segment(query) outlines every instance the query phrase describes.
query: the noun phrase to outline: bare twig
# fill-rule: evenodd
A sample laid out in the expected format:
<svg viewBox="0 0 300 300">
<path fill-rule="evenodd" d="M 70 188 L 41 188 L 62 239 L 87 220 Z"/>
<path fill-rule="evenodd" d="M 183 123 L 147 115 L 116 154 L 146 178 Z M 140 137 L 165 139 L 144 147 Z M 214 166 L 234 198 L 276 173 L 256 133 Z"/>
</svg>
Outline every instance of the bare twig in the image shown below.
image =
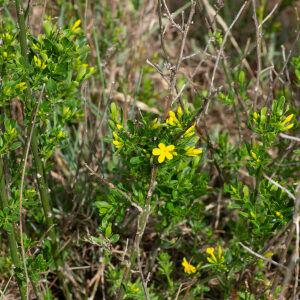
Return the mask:
<svg viewBox="0 0 300 300">
<path fill-rule="evenodd" d="M 176 86 L 177 76 L 178 71 L 182 62 L 183 56 L 183 52 L 185 47 L 186 39 L 189 29 L 189 28 L 192 23 L 192 19 L 195 12 L 195 8 L 196 4 L 193 0 L 191 2 L 191 7 L 188 20 L 186 24 L 182 25 L 182 27 L 181 27 L 176 23 L 175 22 L 171 15 L 167 6 L 165 0 L 163 0 L 164 5 L 165 9 L 167 12 L 167 16 L 172 25 L 182 34 L 182 37 L 180 49 L 177 59 L 175 67 L 171 68 L 170 69 L 170 79 L 169 92 L 169 96 L 166 101 L 167 101 L 166 105 L 165 106 L 165 112 L 164 117 L 166 117 L 174 101 L 173 93 Z M 183 106 L 180 100 L 180 104 L 183 108 Z M 177 100 L 180 97 L 176 97 Z"/>
<path fill-rule="evenodd" d="M 265 22 L 270 18 L 277 8 L 278 7 L 278 3 L 277 2 L 271 11 L 264 19 L 258 26 L 258 29 L 260 29 Z"/>
<path fill-rule="evenodd" d="M 293 52 L 293 51 L 297 44 L 298 46 L 298 41 L 300 37 L 300 29 L 297 33 L 297 35 L 293 44 L 292 45 L 288 55 L 286 58 L 286 60 L 284 63 L 282 68 L 278 73 L 276 77 L 272 83 L 269 90 L 266 101 L 265 106 L 267 106 L 267 105 L 270 100 L 271 95 L 273 90 L 277 83 L 280 79 L 280 77 L 283 73 L 286 68 L 289 61 Z"/>
<path fill-rule="evenodd" d="M 123 191 L 117 187 L 112 183 L 105 179 L 104 177 L 97 173 L 92 169 L 84 162 L 83 161 L 84 166 L 91 172 L 91 175 L 93 175 L 97 177 L 101 181 L 107 185 L 109 186 L 109 188 L 114 190 L 121 194 L 131 205 L 138 209 L 138 211 L 143 212 L 143 210 L 138 204 L 133 201 L 132 200 L 129 195 L 128 195 Z"/>
<path fill-rule="evenodd" d="M 264 174 L 263 176 L 273 184 L 278 187 L 286 193 L 289 197 L 295 201 L 296 199 L 296 197 L 287 189 L 278 183 L 271 179 L 271 178 Z"/>
<path fill-rule="evenodd" d="M 256 32 L 256 42 L 257 60 L 257 64 L 256 81 L 254 93 L 254 99 L 253 108 L 254 112 L 256 110 L 258 97 L 260 85 L 261 69 L 261 30 L 258 25 L 258 22 L 256 12 L 256 4 L 255 0 L 252 0 L 253 16 Z"/>
<path fill-rule="evenodd" d="M 287 267 L 282 264 L 278 263 L 275 261 L 269 258 L 267 258 L 263 256 L 258 253 L 255 252 L 243 244 L 244 243 L 239 242 L 240 245 L 250 253 L 255 256 L 265 261 L 275 265 L 276 266 L 280 267 L 284 269 L 287 269 Z"/>
<path fill-rule="evenodd" d="M 246 0 L 240 9 L 238 13 L 226 32 L 223 39 L 222 44 L 219 51 L 216 62 L 214 66 L 209 90 L 208 94 L 208 98 L 209 100 L 206 109 L 205 113 L 207 114 L 208 112 L 209 105 L 211 98 L 212 93 L 214 89 L 214 81 L 216 73 L 222 53 L 224 49 L 229 33 L 233 27 L 235 23 L 236 23 L 247 5 L 247 4 L 249 0 Z"/>
<path fill-rule="evenodd" d="M 233 36 L 231 32 L 229 32 L 229 38 L 232 44 L 240 56 L 241 55 L 243 54 L 237 42 Z M 208 0 L 203 0 L 203 3 L 209 15 L 214 16 L 212 15 L 216 15 L 216 12 L 212 6 L 210 5 Z M 253 72 L 246 58 L 247 55 L 243 55 L 240 59 L 240 61 L 244 64 L 245 64 L 247 70 L 251 76 L 251 77 L 255 77 L 254 76 Z M 228 31 L 228 27 L 226 23 L 220 15 L 217 15 L 216 18 L 217 21 L 221 26 L 226 33 Z M 213 34 L 212 30 L 212 26 L 210 25 L 209 24 L 209 29 Z"/>
<path fill-rule="evenodd" d="M 282 283 L 282 289 L 279 296 L 279 299 L 286 299 L 285 297 L 293 271 L 296 265 L 295 274 L 295 278 L 294 293 L 297 288 L 298 282 L 299 266 L 296 262 L 298 261 L 299 257 L 299 219 L 298 215 L 300 203 L 300 181 L 296 189 L 297 193 L 294 209 L 293 216 L 293 222 L 292 227 L 296 232 L 295 247 L 292 256 L 291 256 L 288 268 L 286 271 L 285 276 Z"/>
<path fill-rule="evenodd" d="M 286 256 L 295 233 L 296 225 L 298 221 L 298 214 L 300 202 L 300 182 L 296 188 L 297 194 L 295 202 L 292 224 L 290 231 L 285 243 L 285 247 L 281 256 L 280 263 L 284 263 L 285 259 L 286 261 Z M 292 255 L 287 272 L 286 272 L 284 281 L 282 282 L 286 284 L 286 286 L 284 286 L 280 295 L 284 296 L 285 290 L 287 285 L 290 280 L 291 273 L 293 268 L 294 268 L 294 255 Z M 277 273 L 273 282 L 273 283 L 270 294 L 273 295 L 275 294 L 280 278 L 280 274 L 278 271 Z M 297 248 L 300 245 L 296 245 Z"/>
<path fill-rule="evenodd" d="M 292 136 L 286 134 L 280 133 L 279 135 L 283 138 L 289 139 L 295 141 L 300 142 L 300 138 Z"/>
</svg>

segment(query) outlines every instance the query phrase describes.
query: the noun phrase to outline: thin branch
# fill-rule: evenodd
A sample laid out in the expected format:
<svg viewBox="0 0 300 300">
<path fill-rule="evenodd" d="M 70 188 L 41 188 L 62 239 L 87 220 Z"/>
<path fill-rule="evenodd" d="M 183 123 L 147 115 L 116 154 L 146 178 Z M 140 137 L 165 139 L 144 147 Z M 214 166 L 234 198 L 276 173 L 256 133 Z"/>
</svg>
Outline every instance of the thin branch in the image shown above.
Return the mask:
<svg viewBox="0 0 300 300">
<path fill-rule="evenodd" d="M 257 68 L 256 79 L 255 90 L 254 99 L 253 110 L 255 111 L 257 106 L 257 102 L 260 85 L 261 69 L 261 51 L 260 47 L 261 41 L 261 29 L 259 29 L 257 17 L 256 12 L 256 4 L 255 0 L 252 0 L 253 16 L 256 32 L 256 41 L 257 61 Z"/>
<path fill-rule="evenodd" d="M 300 142 L 300 138 L 292 136 L 286 134 L 280 133 L 279 135 L 283 138 L 289 139 L 292 140 L 299 142 Z"/>
<path fill-rule="evenodd" d="M 286 193 L 289 197 L 295 201 L 296 199 L 296 198 L 291 192 L 281 185 L 273 180 L 271 178 L 264 174 L 263 176 L 273 184 L 278 187 Z"/>
<path fill-rule="evenodd" d="M 278 7 L 278 3 L 277 2 L 272 10 L 264 19 L 258 26 L 258 29 L 260 29 L 265 22 L 270 18 L 277 8 Z"/>
<path fill-rule="evenodd" d="M 288 268 L 286 271 L 285 276 L 282 283 L 282 288 L 281 292 L 279 296 L 279 299 L 286 299 L 285 296 L 294 269 L 296 266 L 295 273 L 295 281 L 298 282 L 298 278 L 299 268 L 298 264 L 296 262 L 298 261 L 299 257 L 299 217 L 298 217 L 300 202 L 300 181 L 296 189 L 297 191 L 297 196 L 295 202 L 294 210 L 293 215 L 293 226 L 296 231 L 296 235 L 295 246 L 293 253 L 291 256 Z M 296 282 L 294 287 L 295 289 L 297 288 L 297 284 Z"/>
<path fill-rule="evenodd" d="M 258 253 L 255 252 L 243 244 L 244 243 L 239 242 L 240 245 L 250 253 L 255 256 L 265 261 L 287 270 L 288 268 L 282 264 L 278 263 L 275 261 L 269 258 L 267 258 L 263 256 Z"/>
<path fill-rule="evenodd" d="M 246 0 L 242 6 L 238 13 L 226 32 L 224 36 L 222 44 L 219 51 L 215 65 L 213 70 L 212 77 L 208 94 L 208 98 L 209 100 L 206 109 L 205 113 L 208 114 L 208 110 L 211 97 L 212 93 L 214 89 L 214 81 L 216 73 L 222 53 L 224 49 L 229 33 L 235 24 L 238 20 L 245 8 L 246 7 L 249 0 Z"/>
<path fill-rule="evenodd" d="M 97 177 L 101 181 L 107 185 L 109 186 L 109 188 L 114 190 L 121 194 L 130 204 L 136 208 L 141 212 L 143 212 L 143 210 L 138 204 L 133 201 L 132 200 L 126 193 L 117 187 L 112 183 L 105 179 L 104 177 L 97 173 L 84 162 L 83 161 L 83 165 L 91 172 L 91 175 L 93 175 Z"/>
<path fill-rule="evenodd" d="M 43 94 L 45 86 L 45 84 L 43 84 L 43 85 L 40 96 L 37 103 L 36 108 L 33 119 L 29 137 L 28 136 L 28 141 L 26 144 L 27 146 L 25 150 L 25 155 L 23 163 L 23 167 L 21 179 L 20 194 L 19 207 L 19 211 L 20 215 L 19 216 L 20 236 L 21 250 L 23 263 L 26 279 L 26 296 L 28 300 L 29 290 L 29 282 L 30 282 L 27 269 L 26 262 L 26 258 L 24 246 L 23 234 L 22 213 L 23 188 L 24 184 L 25 173 L 26 169 L 26 165 L 28 157 L 33 131 L 35 127 L 36 119 L 40 104 Z"/>
</svg>

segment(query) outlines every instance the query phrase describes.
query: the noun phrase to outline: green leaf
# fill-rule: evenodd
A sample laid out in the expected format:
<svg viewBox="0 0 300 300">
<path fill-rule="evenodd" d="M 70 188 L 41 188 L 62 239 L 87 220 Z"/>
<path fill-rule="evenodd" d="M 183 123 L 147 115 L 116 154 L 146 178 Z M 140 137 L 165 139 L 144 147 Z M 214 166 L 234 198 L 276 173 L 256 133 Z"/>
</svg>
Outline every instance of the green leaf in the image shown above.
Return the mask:
<svg viewBox="0 0 300 300">
<path fill-rule="evenodd" d="M 117 120 L 118 116 L 118 110 L 116 105 L 113 101 L 111 104 L 111 110 L 110 108 L 111 114 L 111 116 L 113 120 Z"/>
<path fill-rule="evenodd" d="M 143 161 L 141 157 L 137 156 L 138 157 L 133 157 L 130 159 L 130 163 L 133 164 L 138 164 L 142 162 Z"/>
<path fill-rule="evenodd" d="M 107 238 L 111 235 L 112 229 L 111 228 L 111 224 L 110 224 L 106 227 L 105 232 L 105 237 Z"/>
<path fill-rule="evenodd" d="M 104 142 L 108 142 L 111 143 L 114 139 L 108 136 L 104 136 L 103 139 Z"/>
<path fill-rule="evenodd" d="M 243 86 L 243 85 L 245 81 L 245 73 L 242 69 L 239 74 L 239 77 L 238 77 L 240 85 Z"/>
<path fill-rule="evenodd" d="M 20 147 L 22 144 L 21 142 L 16 142 L 12 144 L 9 149 L 12 151 Z"/>
<path fill-rule="evenodd" d="M 43 28 L 47 36 L 49 36 L 51 34 L 52 28 L 52 23 L 49 21 L 47 20 L 43 22 Z"/>
<path fill-rule="evenodd" d="M 47 89 L 50 93 L 54 93 L 56 91 L 57 87 L 56 82 L 51 78 L 50 78 L 47 83 L 46 87 Z"/>
<path fill-rule="evenodd" d="M 110 128 L 114 131 L 115 131 L 116 127 L 114 122 L 112 120 L 108 120 L 108 124 Z"/>
<path fill-rule="evenodd" d="M 120 238 L 119 234 L 115 234 L 110 238 L 110 242 L 112 243 L 116 243 L 119 239 Z"/>
<path fill-rule="evenodd" d="M 239 214 L 247 218 L 248 219 L 249 218 L 249 214 L 241 211 L 238 211 Z"/>
</svg>

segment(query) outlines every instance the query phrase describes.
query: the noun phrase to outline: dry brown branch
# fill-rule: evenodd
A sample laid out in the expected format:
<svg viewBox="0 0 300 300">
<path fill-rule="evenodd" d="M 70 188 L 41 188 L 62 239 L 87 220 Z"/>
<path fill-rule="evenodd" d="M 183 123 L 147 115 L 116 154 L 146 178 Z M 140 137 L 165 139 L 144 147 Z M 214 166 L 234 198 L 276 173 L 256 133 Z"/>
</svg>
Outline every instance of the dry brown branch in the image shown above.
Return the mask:
<svg viewBox="0 0 300 300">
<path fill-rule="evenodd" d="M 111 99 L 115 101 L 119 101 L 125 103 L 126 101 L 132 104 L 134 99 L 129 96 L 124 95 L 124 94 L 119 92 L 113 91 L 111 97 Z M 154 107 L 150 107 L 146 104 L 140 101 L 136 101 L 136 107 L 144 111 L 151 112 L 155 114 L 161 115 L 160 111 L 156 108 Z M 105 90 L 105 92 L 108 96 L 110 92 L 109 90 Z"/>
<path fill-rule="evenodd" d="M 297 262 L 299 258 L 299 217 L 298 217 L 300 202 L 300 181 L 296 189 L 297 193 L 297 194 L 294 207 L 293 218 L 293 222 L 291 232 L 297 231 L 296 232 L 295 246 L 292 254 L 293 255 L 291 255 L 289 264 L 285 274 L 285 276 L 282 283 L 282 289 L 279 296 L 279 299 L 286 299 L 285 296 L 293 273 L 295 268 L 295 282 L 293 291 L 294 295 L 298 285 L 299 266 Z M 286 248 L 290 247 L 286 244 Z M 273 290 L 274 285 L 271 289 Z"/>
<path fill-rule="evenodd" d="M 219 51 L 217 59 L 215 63 L 211 79 L 210 87 L 208 93 L 208 98 L 209 100 L 206 109 L 206 115 L 208 112 L 209 104 L 210 102 L 212 93 L 214 89 L 214 83 L 217 67 L 218 69 L 219 62 L 227 40 L 229 33 L 233 27 L 234 25 L 238 20 L 244 10 L 247 6 L 249 0 L 246 0 L 240 9 L 238 13 L 226 32 L 223 39 L 222 44 Z"/>
<path fill-rule="evenodd" d="M 287 269 L 287 267 L 269 258 L 267 258 L 263 256 L 258 253 L 255 252 L 248 247 L 243 244 L 244 243 L 239 242 L 240 245 L 250 253 L 258 258 L 259 258 L 265 261 L 275 265 L 275 266 L 280 267 L 284 269 Z"/>
<path fill-rule="evenodd" d="M 237 42 L 230 31 L 229 32 L 229 37 L 232 44 L 240 56 L 241 55 L 243 55 L 242 50 L 240 48 Z M 213 7 L 209 4 L 208 0 L 203 0 L 203 3 L 207 11 L 210 16 L 216 15 L 216 12 Z M 245 64 L 247 70 L 251 76 L 251 77 L 255 77 L 254 76 L 253 72 L 246 58 L 247 55 L 245 55 L 243 56 L 242 56 L 241 61 L 244 65 Z M 221 26 L 226 33 L 228 31 L 228 27 L 226 23 L 220 15 L 217 15 L 216 18 L 217 21 Z"/>
<path fill-rule="evenodd" d="M 97 177 L 101 182 L 107 184 L 109 188 L 114 190 L 121 194 L 133 207 L 137 208 L 138 211 L 142 212 L 143 210 L 140 206 L 131 199 L 129 195 L 128 195 L 123 191 L 117 187 L 112 183 L 105 179 L 104 177 L 97 173 L 93 170 L 84 162 L 83 161 L 84 166 L 91 172 L 91 175 L 93 175 Z"/>
<path fill-rule="evenodd" d="M 282 264 L 285 262 L 287 254 L 288 251 L 294 236 L 295 231 L 297 222 L 298 222 L 298 214 L 300 202 L 300 183 L 299 183 L 296 190 L 297 194 L 294 207 L 294 211 L 293 215 L 292 224 L 289 234 L 285 242 L 285 247 L 282 254 L 281 255 L 280 263 Z M 280 293 L 281 297 L 285 295 L 287 286 L 291 276 L 291 271 L 292 273 L 295 265 L 294 262 L 293 254 L 292 256 L 283 282 L 285 285 Z M 273 297 L 275 293 L 280 280 L 281 275 L 280 272 L 277 272 L 274 279 L 270 294 L 271 294 Z M 297 248 L 300 245 L 296 245 Z"/>
<path fill-rule="evenodd" d="M 253 17 L 255 27 L 256 31 L 256 40 L 257 60 L 257 64 L 256 81 L 254 93 L 254 97 L 253 110 L 256 111 L 257 105 L 258 96 L 260 87 L 261 73 L 261 30 L 258 25 L 257 15 L 256 8 L 256 4 L 255 0 L 250 0 L 252 1 Z"/>
</svg>

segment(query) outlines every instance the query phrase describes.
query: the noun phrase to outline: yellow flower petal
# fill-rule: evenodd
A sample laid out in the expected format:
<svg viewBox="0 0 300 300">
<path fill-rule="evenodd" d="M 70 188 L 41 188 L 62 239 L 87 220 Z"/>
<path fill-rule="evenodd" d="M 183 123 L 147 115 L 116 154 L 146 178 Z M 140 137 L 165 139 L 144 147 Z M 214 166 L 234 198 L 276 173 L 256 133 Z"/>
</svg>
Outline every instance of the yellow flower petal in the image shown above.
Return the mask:
<svg viewBox="0 0 300 300">
<path fill-rule="evenodd" d="M 173 159 L 173 155 L 169 152 L 165 152 L 165 154 L 168 160 L 169 158 L 169 160 Z"/>
<path fill-rule="evenodd" d="M 74 31 L 80 29 L 78 28 L 81 23 L 81 20 L 80 19 L 76 21 L 71 29 L 72 30 Z"/>
<path fill-rule="evenodd" d="M 166 151 L 172 151 L 176 148 L 175 147 L 174 145 L 170 145 L 166 147 Z"/>
<path fill-rule="evenodd" d="M 165 158 L 165 153 L 161 153 L 161 154 L 158 159 L 159 164 L 160 163 L 164 162 Z"/>
<path fill-rule="evenodd" d="M 162 154 L 161 153 L 161 150 L 157 148 L 156 148 L 152 150 L 152 154 L 157 156 L 158 155 Z"/>
<path fill-rule="evenodd" d="M 178 116 L 181 118 L 182 114 L 183 114 L 182 110 L 180 106 L 178 106 L 177 111 Z"/>
<path fill-rule="evenodd" d="M 287 122 L 291 121 L 292 117 L 293 119 L 294 114 L 290 114 L 287 118 L 286 116 L 286 119 L 282 122 L 281 123 L 282 126 L 286 124 Z"/>
<path fill-rule="evenodd" d="M 175 120 L 176 118 L 175 113 L 173 111 L 169 111 L 169 116 Z"/>
<path fill-rule="evenodd" d="M 188 133 L 195 128 L 195 125 L 193 125 L 187 129 L 185 133 Z"/>
<path fill-rule="evenodd" d="M 218 248 L 218 257 L 221 258 L 222 254 L 222 250 L 220 246 Z"/>
<path fill-rule="evenodd" d="M 158 147 L 163 151 L 167 148 L 166 147 L 164 143 L 159 143 Z"/>
<path fill-rule="evenodd" d="M 207 257 L 207 261 L 211 263 L 215 263 L 214 262 L 210 257 Z"/>
<path fill-rule="evenodd" d="M 294 126 L 294 123 L 292 123 L 290 124 L 280 130 L 285 131 L 286 131 L 290 129 Z"/>
<path fill-rule="evenodd" d="M 207 248 L 206 251 L 207 254 L 211 254 L 210 255 L 214 253 L 214 248 Z"/>
</svg>

